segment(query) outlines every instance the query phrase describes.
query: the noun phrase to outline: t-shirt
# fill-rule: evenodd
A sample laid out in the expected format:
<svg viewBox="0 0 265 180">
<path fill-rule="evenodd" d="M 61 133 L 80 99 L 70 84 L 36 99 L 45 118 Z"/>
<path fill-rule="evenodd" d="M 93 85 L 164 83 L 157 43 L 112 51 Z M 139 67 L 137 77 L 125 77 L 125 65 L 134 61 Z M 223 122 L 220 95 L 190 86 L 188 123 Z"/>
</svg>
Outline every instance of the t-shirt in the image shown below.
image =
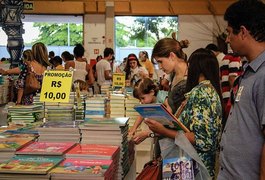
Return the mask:
<svg viewBox="0 0 265 180">
<path fill-rule="evenodd" d="M 86 64 L 86 62 L 74 61 L 75 65 L 75 70 L 73 76 L 73 83 L 75 80 L 79 80 L 86 81 L 86 77 L 88 73 L 86 69 L 87 62 Z"/>
<path fill-rule="evenodd" d="M 111 80 L 106 80 L 105 77 L 105 71 L 111 71 L 111 68 L 110 63 L 105 59 L 103 59 L 99 61 L 96 65 L 97 81 L 100 86 L 105 85 L 111 85 Z"/>
<path fill-rule="evenodd" d="M 156 103 L 162 103 L 163 104 L 168 96 L 168 92 L 167 91 L 159 90 L 156 97 Z"/>
<path fill-rule="evenodd" d="M 146 61 L 140 61 L 140 63 L 145 69 L 146 67 L 146 71 L 147 70 L 149 74 L 154 74 L 154 67 L 152 63 L 149 59 L 146 59 Z"/>
<path fill-rule="evenodd" d="M 129 75 L 131 81 L 132 79 L 136 82 L 141 78 L 140 73 L 141 72 L 147 75 L 148 75 L 148 71 L 143 67 L 137 67 L 134 69 L 130 69 L 130 77 Z"/>
</svg>

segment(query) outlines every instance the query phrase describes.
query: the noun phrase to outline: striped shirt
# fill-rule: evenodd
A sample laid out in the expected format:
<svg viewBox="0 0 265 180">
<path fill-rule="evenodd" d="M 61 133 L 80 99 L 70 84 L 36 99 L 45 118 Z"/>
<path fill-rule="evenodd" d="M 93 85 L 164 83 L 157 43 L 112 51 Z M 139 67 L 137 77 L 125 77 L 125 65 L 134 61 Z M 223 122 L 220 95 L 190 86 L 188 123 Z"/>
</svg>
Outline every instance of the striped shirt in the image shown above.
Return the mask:
<svg viewBox="0 0 265 180">
<path fill-rule="evenodd" d="M 226 54 L 221 63 L 220 71 L 221 77 L 221 81 L 222 95 L 224 100 L 226 101 L 229 99 L 230 95 L 230 89 L 229 77 L 231 76 L 235 76 L 235 77 L 240 75 L 242 71 L 242 66 L 241 59 L 239 56 L 235 56 L 231 54 Z"/>
</svg>

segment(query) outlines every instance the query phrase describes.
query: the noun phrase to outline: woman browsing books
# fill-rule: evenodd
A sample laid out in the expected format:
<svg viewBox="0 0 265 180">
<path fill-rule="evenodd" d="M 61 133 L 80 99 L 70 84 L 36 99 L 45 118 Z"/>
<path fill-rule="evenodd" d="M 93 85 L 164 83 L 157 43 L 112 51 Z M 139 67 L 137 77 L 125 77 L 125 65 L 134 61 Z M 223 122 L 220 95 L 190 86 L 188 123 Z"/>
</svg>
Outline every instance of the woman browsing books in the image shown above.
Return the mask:
<svg viewBox="0 0 265 180">
<path fill-rule="evenodd" d="M 185 135 L 197 152 L 202 161 L 206 167 L 211 177 L 215 177 L 215 159 L 219 144 L 221 132 L 222 124 L 221 125 L 222 117 L 221 92 L 220 87 L 218 63 L 215 56 L 211 51 L 201 48 L 192 53 L 188 61 L 189 65 L 188 70 L 188 74 L 186 87 L 187 93 L 185 95 L 187 103 L 179 117 L 179 120 L 192 132 L 185 133 Z M 156 121 L 148 118 L 145 122 L 152 131 L 160 135 L 174 139 L 178 136 L 178 131 L 165 128 L 163 125 Z M 163 58 L 154 56 L 157 62 L 164 71 L 168 73 L 172 72 L 172 67 L 169 65 L 171 57 L 175 55 L 171 52 L 169 58 Z"/>
</svg>

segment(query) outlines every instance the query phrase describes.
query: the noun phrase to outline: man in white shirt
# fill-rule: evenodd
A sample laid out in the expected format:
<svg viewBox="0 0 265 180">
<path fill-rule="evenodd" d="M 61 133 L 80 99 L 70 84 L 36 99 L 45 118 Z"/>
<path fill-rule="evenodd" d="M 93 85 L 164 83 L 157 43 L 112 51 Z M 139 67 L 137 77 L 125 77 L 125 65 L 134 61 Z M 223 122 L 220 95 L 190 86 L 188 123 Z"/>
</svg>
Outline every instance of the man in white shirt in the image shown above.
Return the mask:
<svg viewBox="0 0 265 180">
<path fill-rule="evenodd" d="M 96 65 L 96 68 L 97 82 L 99 86 L 106 85 L 106 86 L 111 85 L 112 76 L 111 71 L 112 71 L 110 63 L 110 59 L 111 61 L 114 55 L 114 52 L 112 48 L 105 48 L 104 53 L 104 58 L 99 61 Z"/>
</svg>

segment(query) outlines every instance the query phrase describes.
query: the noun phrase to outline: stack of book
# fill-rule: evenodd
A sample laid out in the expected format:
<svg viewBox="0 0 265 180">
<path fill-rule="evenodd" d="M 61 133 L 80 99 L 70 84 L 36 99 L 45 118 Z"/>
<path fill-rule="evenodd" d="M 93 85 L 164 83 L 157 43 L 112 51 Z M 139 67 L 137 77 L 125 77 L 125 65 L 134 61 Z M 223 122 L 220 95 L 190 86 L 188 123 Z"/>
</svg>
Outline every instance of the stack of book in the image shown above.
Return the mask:
<svg viewBox="0 0 265 180">
<path fill-rule="evenodd" d="M 117 117 L 124 117 L 125 115 L 125 95 L 123 94 L 110 94 L 110 117 L 114 118 Z"/>
<path fill-rule="evenodd" d="M 15 151 L 16 151 L 25 146 L 29 144 L 29 143 L 33 143 L 34 139 L 33 137 L 31 138 L 22 138 L 10 137 L 6 137 L 2 136 L 0 139 L 0 163 L 4 162 L 8 160 L 15 155 Z"/>
<path fill-rule="evenodd" d="M 64 154 L 69 150 L 76 145 L 76 143 L 68 142 L 63 143 L 61 142 L 33 142 L 24 146 L 16 151 L 15 154 L 17 155 L 7 161 L 0 164 L 0 176 L 4 179 L 29 179 L 33 180 L 46 179 L 50 179 L 48 172 L 58 164 L 64 159 Z"/>
<path fill-rule="evenodd" d="M 127 95 L 125 101 L 125 109 L 126 107 L 125 115 L 126 117 L 130 117 L 129 121 L 129 125 L 131 128 L 134 124 L 136 119 L 139 117 L 139 113 L 136 111 L 135 111 L 134 107 L 135 105 L 139 105 L 139 100 L 130 95 Z"/>
<path fill-rule="evenodd" d="M 80 121 L 84 121 L 85 119 L 85 102 L 88 97 L 88 95 L 84 93 L 80 92 L 79 96 L 78 94 L 73 94 L 75 98 L 75 119 L 73 120 Z"/>
<path fill-rule="evenodd" d="M 85 102 L 86 107 L 85 112 L 85 120 L 87 120 L 91 118 L 101 118 L 105 117 L 106 101 L 106 97 L 104 96 L 92 96 L 94 97 L 89 97 Z"/>
<path fill-rule="evenodd" d="M 44 113 L 43 106 L 39 105 L 22 105 L 18 106 L 9 106 L 8 109 L 8 120 L 15 124 L 28 124 L 42 119 Z"/>
<path fill-rule="evenodd" d="M 76 143 L 70 142 L 34 142 L 16 151 L 16 155 L 42 155 L 49 156 L 47 155 L 58 156 L 62 156 L 69 150 L 76 145 Z"/>
<path fill-rule="evenodd" d="M 109 93 L 110 89 L 110 85 L 102 85 L 100 88 L 100 93 L 104 95 L 110 94 Z"/>
<path fill-rule="evenodd" d="M 34 180 L 38 180 L 43 179 L 48 180 L 50 179 L 50 175 L 48 173 L 50 170 L 60 163 L 63 159 L 62 157 L 54 156 L 33 156 L 29 155 L 25 156 L 23 155 L 19 155 L 21 156 L 16 156 L 5 162 L 0 164 L 0 179 L 8 180 L 27 179 Z"/>
<path fill-rule="evenodd" d="M 39 127 L 36 128 L 36 129 L 39 133 L 39 139 L 38 137 L 39 142 L 70 142 L 79 143 L 81 138 L 80 131 L 78 126 L 79 122 L 73 121 L 50 121 L 46 122 Z"/>
<path fill-rule="evenodd" d="M 130 166 L 129 162 L 128 140 L 127 141 L 128 135 L 128 122 L 129 118 L 123 117 L 119 118 L 114 118 L 96 119 L 92 119 L 83 123 L 83 124 L 79 125 L 79 127 L 81 131 L 82 138 L 81 139 L 81 144 L 101 144 L 116 145 L 120 147 L 120 156 L 118 173 L 119 175 L 119 179 L 123 178 L 127 173 L 129 170 Z"/>
<path fill-rule="evenodd" d="M 112 160 L 91 160 L 87 159 L 71 158 L 66 158 L 66 159 L 50 172 L 51 176 L 51 180 L 81 180 L 111 180 L 115 179 L 115 167 Z"/>
<path fill-rule="evenodd" d="M 117 169 L 119 165 L 119 155 L 120 151 L 119 146 L 106 145 L 92 144 L 79 144 L 70 150 L 65 154 L 66 158 L 66 159 L 70 159 L 75 158 L 89 160 L 112 160 L 113 167 L 112 170 L 113 175 L 112 178 L 114 176 L 117 177 L 112 179 L 117 179 L 118 175 L 118 169 Z"/>
<path fill-rule="evenodd" d="M 75 100 L 73 95 L 70 95 L 70 97 L 69 102 L 65 103 L 55 102 L 40 102 L 40 94 L 37 94 L 37 95 L 33 97 L 33 104 L 38 105 L 42 105 L 40 106 L 44 107 L 44 113 L 45 119 L 51 121 L 66 120 L 71 121 L 73 120 L 75 116 L 75 112 L 74 108 L 75 104 Z"/>
<path fill-rule="evenodd" d="M 8 103 L 9 98 L 8 94 L 9 96 L 8 90 L 9 84 L 9 80 L 7 76 L 4 76 L 0 75 L 0 104 L 4 104 Z"/>
</svg>

